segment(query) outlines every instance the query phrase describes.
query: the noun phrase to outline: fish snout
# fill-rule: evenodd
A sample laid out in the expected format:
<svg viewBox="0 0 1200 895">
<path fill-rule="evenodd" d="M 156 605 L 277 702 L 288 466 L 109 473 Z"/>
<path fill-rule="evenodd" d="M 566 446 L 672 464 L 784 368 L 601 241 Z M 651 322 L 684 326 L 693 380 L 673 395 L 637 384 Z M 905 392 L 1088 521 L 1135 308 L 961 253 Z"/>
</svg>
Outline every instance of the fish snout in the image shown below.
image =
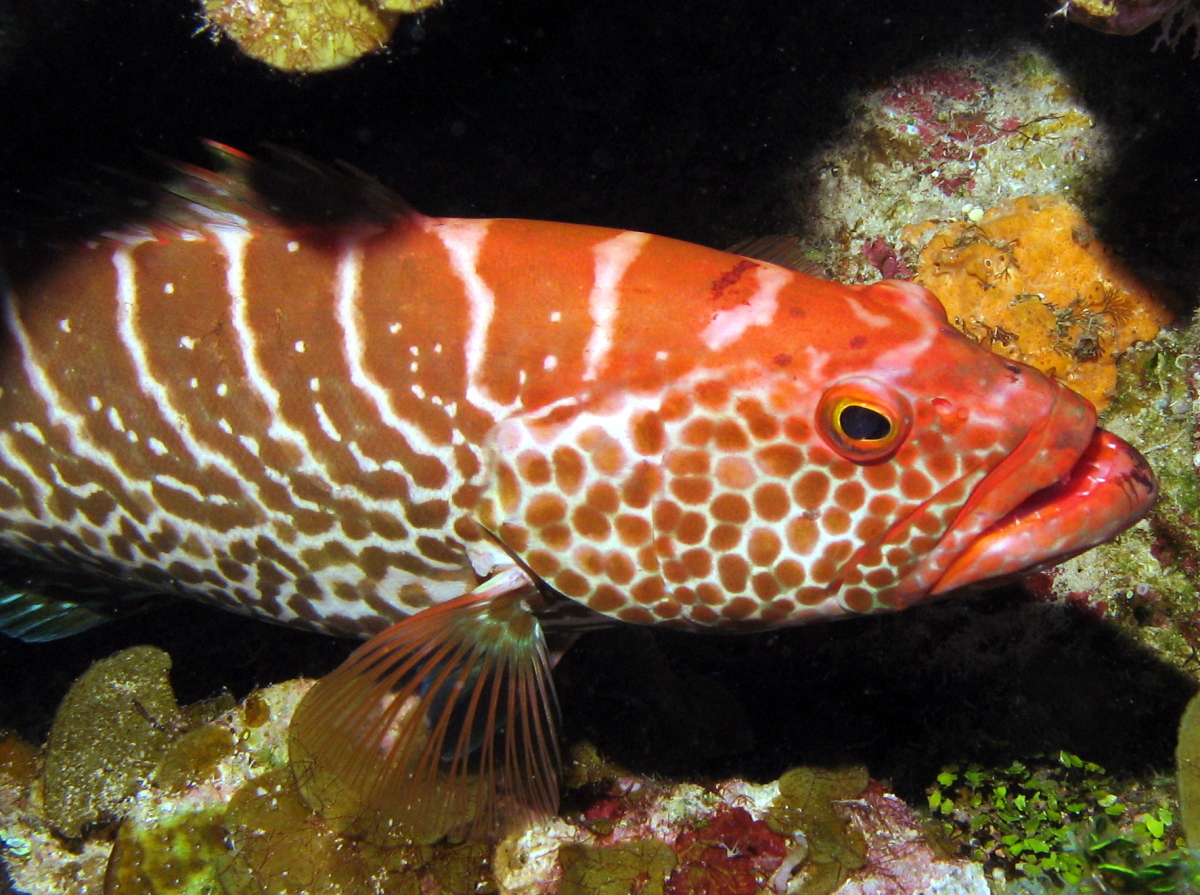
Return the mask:
<svg viewBox="0 0 1200 895">
<path fill-rule="evenodd" d="M 1070 558 L 1112 539 L 1142 519 L 1151 509 L 1158 494 L 1158 483 L 1145 457 L 1128 443 L 1106 430 L 1097 428 L 1067 475 L 1032 493 L 981 533 L 947 568 L 931 592 L 936 596 L 974 583 L 1032 573 Z"/>
</svg>

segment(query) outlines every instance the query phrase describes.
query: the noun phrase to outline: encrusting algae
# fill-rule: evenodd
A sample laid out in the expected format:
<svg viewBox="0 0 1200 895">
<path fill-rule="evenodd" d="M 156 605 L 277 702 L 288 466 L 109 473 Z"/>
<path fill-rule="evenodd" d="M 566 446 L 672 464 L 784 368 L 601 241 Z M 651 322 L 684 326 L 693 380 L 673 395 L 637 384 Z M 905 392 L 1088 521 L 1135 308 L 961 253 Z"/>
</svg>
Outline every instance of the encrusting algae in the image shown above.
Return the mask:
<svg viewBox="0 0 1200 895">
<path fill-rule="evenodd" d="M 124 814 L 140 785 L 149 777 L 174 734 L 181 728 L 182 717 L 167 676 L 170 666 L 169 655 L 153 647 L 134 647 L 97 662 L 71 686 L 57 714 L 47 744 L 45 774 L 45 801 L 47 821 L 68 839 L 80 836 L 84 826 Z"/>
<path fill-rule="evenodd" d="M 915 280 L 938 295 L 955 326 L 996 353 L 1031 365 L 1088 398 L 1102 411 L 1114 397 L 1117 378 L 1117 360 L 1133 343 L 1151 339 L 1173 318 L 1162 290 L 1141 282 L 1101 243 L 1078 208 L 1058 196 L 1024 197 L 1002 203 L 971 220 L 941 226 L 935 220 L 903 229 L 902 238 L 921 253 Z"/>
<path fill-rule="evenodd" d="M 245 55 L 283 71 L 298 73 L 316 73 L 342 68 L 386 45 L 403 14 L 415 13 L 437 4 L 438 0 L 203 0 L 205 20 L 215 34 L 229 37 Z"/>
</svg>

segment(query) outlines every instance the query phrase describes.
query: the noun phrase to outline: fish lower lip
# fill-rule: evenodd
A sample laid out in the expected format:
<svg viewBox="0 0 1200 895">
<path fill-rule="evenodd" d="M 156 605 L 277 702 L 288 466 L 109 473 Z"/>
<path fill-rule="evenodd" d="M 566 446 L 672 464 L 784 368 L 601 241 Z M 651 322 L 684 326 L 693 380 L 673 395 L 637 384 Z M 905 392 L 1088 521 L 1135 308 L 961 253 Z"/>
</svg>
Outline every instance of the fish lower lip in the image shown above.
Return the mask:
<svg viewBox="0 0 1200 895">
<path fill-rule="evenodd" d="M 1157 482 L 1145 459 L 1130 444 L 1099 428 L 1067 476 L 1035 492 L 981 533 L 947 568 L 931 592 L 938 595 L 977 582 L 1032 572 L 1055 564 L 1109 540 L 1144 517 L 1150 509 L 1157 494 Z"/>
</svg>

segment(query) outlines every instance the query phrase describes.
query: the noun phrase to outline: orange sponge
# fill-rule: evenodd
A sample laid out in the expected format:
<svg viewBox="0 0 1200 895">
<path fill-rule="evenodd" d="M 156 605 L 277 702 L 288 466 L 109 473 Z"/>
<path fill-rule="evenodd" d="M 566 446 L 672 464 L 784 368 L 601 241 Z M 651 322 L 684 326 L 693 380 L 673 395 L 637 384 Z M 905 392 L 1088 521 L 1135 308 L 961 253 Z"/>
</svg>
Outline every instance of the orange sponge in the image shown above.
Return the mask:
<svg viewBox="0 0 1200 895">
<path fill-rule="evenodd" d="M 901 238 L 920 251 L 920 263 L 915 279 L 941 298 L 954 325 L 996 353 L 1030 364 L 1086 396 L 1101 410 L 1113 399 L 1117 375 L 1116 360 L 1132 343 L 1153 338 L 1172 318 L 1162 291 L 1138 280 L 1098 239 L 1077 207 L 1057 196 L 1012 199 L 985 212 L 976 221 L 949 223 L 929 222 L 904 228 Z"/>
</svg>

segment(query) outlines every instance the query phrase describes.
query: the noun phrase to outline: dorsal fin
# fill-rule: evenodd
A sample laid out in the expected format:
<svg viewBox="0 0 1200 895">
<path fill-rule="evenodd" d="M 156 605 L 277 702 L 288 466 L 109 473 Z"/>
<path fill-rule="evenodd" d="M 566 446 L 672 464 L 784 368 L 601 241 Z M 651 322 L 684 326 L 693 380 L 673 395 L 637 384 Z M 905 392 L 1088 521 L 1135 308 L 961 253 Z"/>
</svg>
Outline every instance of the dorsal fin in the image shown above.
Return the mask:
<svg viewBox="0 0 1200 895">
<path fill-rule="evenodd" d="M 803 245 L 798 237 L 786 235 L 770 235 L 761 237 L 751 237 L 740 241 L 726 249 L 731 253 L 793 269 L 806 274 L 814 275 L 819 273 L 821 267 L 807 257 Z"/>
<path fill-rule="evenodd" d="M 335 166 L 323 165 L 297 152 L 268 144 L 269 161 L 263 161 L 217 142 L 205 141 L 214 163 L 212 170 L 169 160 L 161 160 L 175 176 L 162 185 L 159 202 L 149 211 L 149 219 L 184 226 L 228 220 L 243 223 L 266 219 L 294 226 L 337 227 L 375 223 L 384 224 L 414 213 L 404 201 L 370 176 L 343 162 Z"/>
<path fill-rule="evenodd" d="M 227 222 L 232 224 L 277 223 L 316 230 L 367 225 L 387 225 L 404 218 L 418 216 L 399 196 L 350 164 L 324 165 L 294 151 L 266 144 L 264 161 L 218 143 L 206 141 L 212 168 L 188 164 L 151 153 L 152 169 L 135 174 L 108 166 L 94 166 L 91 176 L 77 180 L 60 180 L 46 188 L 45 194 L 24 197 L 33 208 L 12 224 L 0 217 L 0 257 L 14 281 L 21 281 L 82 240 L 167 229 L 188 233 L 199 227 Z"/>
</svg>

